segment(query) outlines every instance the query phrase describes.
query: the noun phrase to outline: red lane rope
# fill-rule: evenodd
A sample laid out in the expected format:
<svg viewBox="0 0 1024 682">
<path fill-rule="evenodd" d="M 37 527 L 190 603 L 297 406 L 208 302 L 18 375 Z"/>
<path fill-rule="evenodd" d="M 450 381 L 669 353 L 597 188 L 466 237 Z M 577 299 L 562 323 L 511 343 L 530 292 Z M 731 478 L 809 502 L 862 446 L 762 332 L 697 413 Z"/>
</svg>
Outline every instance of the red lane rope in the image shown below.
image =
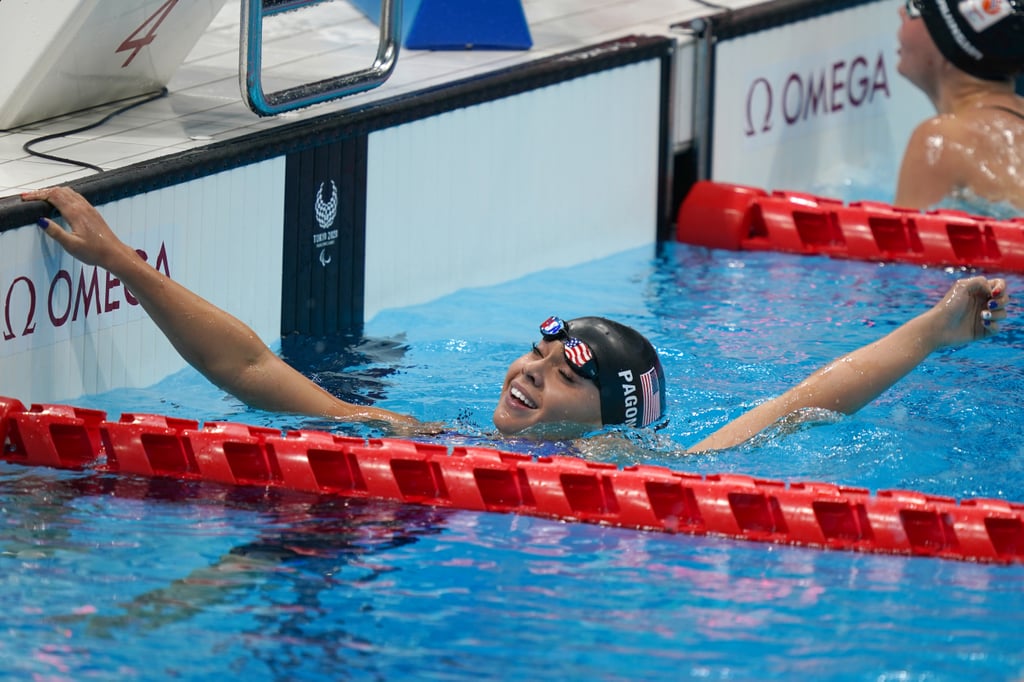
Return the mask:
<svg viewBox="0 0 1024 682">
<path fill-rule="evenodd" d="M 774 481 L 733 474 L 701 475 L 641 464 L 623 468 L 565 456 L 538 457 L 484 448 L 447 446 L 392 439 L 360 439 L 313 431 L 288 431 L 223 422 L 205 423 L 156 415 L 123 414 L 118 422 L 107 421 L 105 412 L 62 405 L 33 405 L 27 410 L 19 400 L 0 397 L 0 435 L 3 460 L 20 464 L 79 469 L 89 467 L 116 473 L 287 489 L 340 496 L 383 498 L 400 502 L 470 510 L 513 513 L 663 532 L 709 535 L 818 548 L 925 556 L 1006 564 L 1024 562 L 1024 504 L 988 499 L 961 500 L 901 490 L 880 491 L 873 496 L 867 489 L 823 483 Z"/>
<path fill-rule="evenodd" d="M 692 187 L 677 213 L 677 241 L 696 245 L 734 250 L 777 251 L 875 261 L 892 261 L 935 266 L 968 266 L 1024 273 L 1024 218 L 1001 220 L 976 216 L 954 210 L 920 211 L 895 207 L 884 203 L 863 201 L 844 205 L 841 201 L 802 193 L 777 191 L 769 193 L 759 188 L 701 180 Z"/>
</svg>

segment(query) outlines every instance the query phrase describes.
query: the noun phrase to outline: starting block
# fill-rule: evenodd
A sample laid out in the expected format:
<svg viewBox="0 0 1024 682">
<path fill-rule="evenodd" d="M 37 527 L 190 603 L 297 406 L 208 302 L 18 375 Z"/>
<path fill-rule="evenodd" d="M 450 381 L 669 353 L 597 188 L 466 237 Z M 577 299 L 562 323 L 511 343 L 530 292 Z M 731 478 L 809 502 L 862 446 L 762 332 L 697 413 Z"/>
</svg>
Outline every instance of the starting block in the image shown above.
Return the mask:
<svg viewBox="0 0 1024 682">
<path fill-rule="evenodd" d="M 532 40 L 520 0 L 404 0 L 402 22 L 402 46 L 411 49 L 444 50 L 471 49 L 530 49 Z M 381 0 L 352 0 L 352 4 L 374 22 L 379 24 Z"/>
<path fill-rule="evenodd" d="M 223 6 L 226 0 L 180 3 L 175 0 L 123 0 L 111 3 L 100 0 L 63 0 L 59 2 L 0 2 L 0 92 L 0 129 L 11 128 L 82 109 L 158 91 L 166 85 Z"/>
</svg>

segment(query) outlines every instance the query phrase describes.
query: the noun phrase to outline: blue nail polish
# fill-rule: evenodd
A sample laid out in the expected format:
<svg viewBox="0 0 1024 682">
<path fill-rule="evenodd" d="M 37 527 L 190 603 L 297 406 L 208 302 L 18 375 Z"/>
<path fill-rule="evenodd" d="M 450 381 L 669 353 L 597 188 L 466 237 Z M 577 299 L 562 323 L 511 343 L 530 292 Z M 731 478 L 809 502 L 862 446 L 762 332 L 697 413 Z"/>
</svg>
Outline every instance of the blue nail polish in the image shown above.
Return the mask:
<svg viewBox="0 0 1024 682">
<path fill-rule="evenodd" d="M 988 303 L 988 308 L 991 309 L 996 309 L 999 305 L 997 301 L 993 300 L 989 300 Z"/>
<path fill-rule="evenodd" d="M 37 219 L 36 224 L 42 229 L 46 229 L 48 226 L 48 220 L 44 217 L 40 217 L 42 218 Z"/>
<path fill-rule="evenodd" d="M 989 319 L 984 319 L 982 323 L 983 323 L 983 326 L 988 327 L 991 325 L 991 320 Z"/>
</svg>

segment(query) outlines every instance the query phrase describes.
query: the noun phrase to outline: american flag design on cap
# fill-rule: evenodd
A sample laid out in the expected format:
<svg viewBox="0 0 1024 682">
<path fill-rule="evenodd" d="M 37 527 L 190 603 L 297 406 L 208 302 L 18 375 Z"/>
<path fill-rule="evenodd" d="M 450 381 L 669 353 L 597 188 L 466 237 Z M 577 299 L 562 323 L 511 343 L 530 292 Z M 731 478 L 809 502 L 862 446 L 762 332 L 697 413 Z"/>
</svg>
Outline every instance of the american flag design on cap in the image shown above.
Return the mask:
<svg viewBox="0 0 1024 682">
<path fill-rule="evenodd" d="M 631 427 L 644 427 L 661 420 L 666 407 L 664 374 L 655 348 L 642 334 L 627 326 L 602 317 L 580 317 L 567 321 L 552 315 L 539 328 L 546 342 L 562 342 L 566 365 L 576 374 L 594 382 L 599 392 L 602 425 L 620 424 Z"/>
<path fill-rule="evenodd" d="M 587 344 L 577 338 L 570 338 L 564 342 L 565 354 L 568 361 L 574 366 L 581 369 L 593 356 Z"/>
<path fill-rule="evenodd" d="M 647 426 L 660 418 L 662 413 L 661 406 L 660 386 L 656 368 L 655 366 L 640 376 L 641 390 L 643 398 L 643 413 L 641 426 Z"/>
</svg>

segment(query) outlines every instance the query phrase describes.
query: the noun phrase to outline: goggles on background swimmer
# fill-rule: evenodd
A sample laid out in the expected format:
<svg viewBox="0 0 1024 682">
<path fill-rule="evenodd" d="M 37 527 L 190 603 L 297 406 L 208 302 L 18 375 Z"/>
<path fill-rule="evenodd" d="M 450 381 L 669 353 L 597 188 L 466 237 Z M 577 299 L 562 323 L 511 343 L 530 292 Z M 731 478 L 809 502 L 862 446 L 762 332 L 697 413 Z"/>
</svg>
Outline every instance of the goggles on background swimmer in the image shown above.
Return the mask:
<svg viewBox="0 0 1024 682">
<path fill-rule="evenodd" d="M 906 16 L 911 19 L 921 18 L 921 0 L 906 0 L 905 7 Z"/>
<path fill-rule="evenodd" d="M 566 360 L 571 369 L 580 376 L 597 382 L 598 376 L 597 362 L 587 344 L 578 338 L 569 336 L 566 322 L 556 316 L 551 316 L 540 325 L 540 330 L 544 341 L 562 341 Z"/>
</svg>

